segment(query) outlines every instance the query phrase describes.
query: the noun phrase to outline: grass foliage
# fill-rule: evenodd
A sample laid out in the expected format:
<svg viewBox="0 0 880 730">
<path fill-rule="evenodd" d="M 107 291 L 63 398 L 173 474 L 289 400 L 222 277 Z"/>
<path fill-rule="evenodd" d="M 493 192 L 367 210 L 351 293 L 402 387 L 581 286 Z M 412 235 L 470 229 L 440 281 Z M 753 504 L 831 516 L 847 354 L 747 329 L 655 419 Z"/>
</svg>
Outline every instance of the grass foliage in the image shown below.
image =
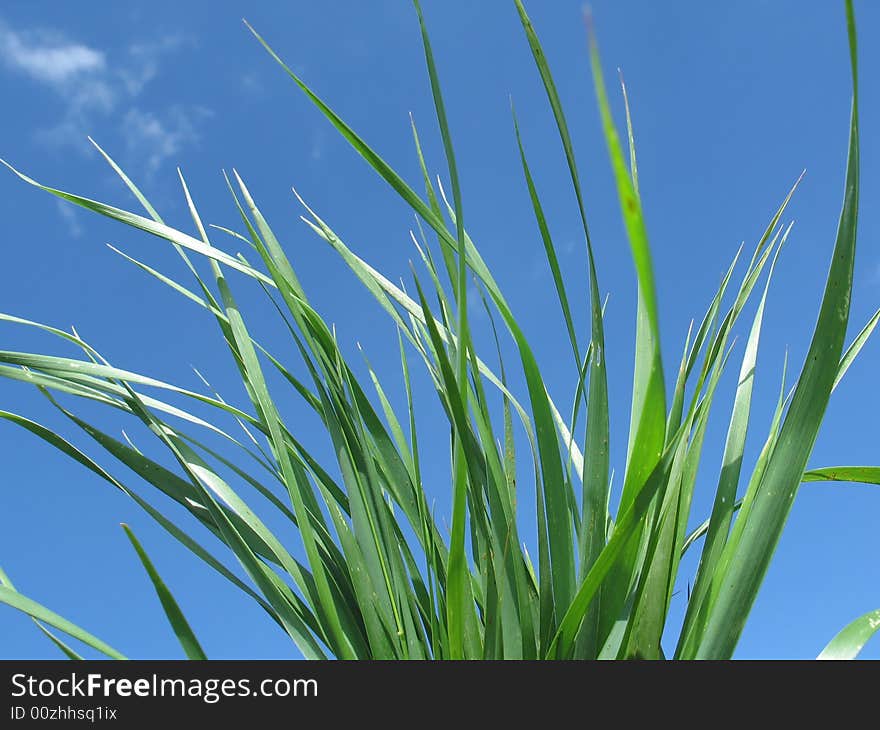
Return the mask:
<svg viewBox="0 0 880 730">
<path fill-rule="evenodd" d="M 583 225 L 589 276 L 590 332 L 578 330 L 519 128 L 514 120 L 519 159 L 576 368 L 574 409 L 564 415 L 548 391 L 536 354 L 469 232 L 441 85 L 419 4 L 415 2 L 451 196 L 428 175 L 415 125 L 412 132 L 423 175 L 418 193 L 251 30 L 303 94 L 419 218 L 421 264 L 400 287 L 359 257 L 302 199 L 305 223 L 332 248 L 388 315 L 397 330 L 406 409 L 396 410 L 374 371 L 344 358 L 333 329 L 312 306 L 284 249 L 238 173 L 225 179 L 242 223 L 238 231 L 205 227 L 181 175 L 194 233 L 171 228 L 108 154 L 95 145 L 145 210 L 131 212 L 44 185 L 8 166 L 23 181 L 66 201 L 163 239 L 172 245 L 190 270 L 193 284 L 184 284 L 126 255 L 137 267 L 208 311 L 228 348 L 250 402 L 237 407 L 209 389 L 200 393 L 114 366 L 76 333 L 4 314 L 1 320 L 42 330 L 78 349 L 77 358 L 0 350 L 0 375 L 37 387 L 103 454 L 97 460 L 47 426 L 6 410 L 0 416 L 34 434 L 128 496 L 175 540 L 259 604 L 308 659 L 460 659 L 731 658 L 802 482 L 845 480 L 880 483 L 878 467 L 842 467 L 805 471 L 831 393 L 878 323 L 879 311 L 846 348 L 859 198 L 859 143 L 855 25 L 851 0 L 845 8 L 852 59 L 853 98 L 844 199 L 828 277 L 809 351 L 792 386 L 783 382 L 763 448 L 754 464 L 744 462 L 762 320 L 773 267 L 790 230 L 782 221 L 794 188 L 779 206 L 740 274 L 734 261 L 695 331 L 690 330 L 672 391 L 667 392 L 661 353 L 657 289 L 642 210 L 629 106 L 625 135 L 615 129 L 595 38 L 589 40 L 597 102 L 637 279 L 638 309 L 629 437 L 620 493 L 612 501 L 605 335 L 596 264 L 569 127 L 540 40 L 520 0 L 514 2 L 553 115 Z M 747 304 L 754 299 L 711 515 L 696 531 L 687 532 L 706 430 L 720 379 L 732 367 L 733 333 Z M 302 362 L 295 368 L 253 338 L 232 289 L 248 282 L 262 287 L 285 324 L 276 352 L 295 346 Z M 80 656 L 50 629 L 56 629 L 113 658 L 117 650 L 23 595 L 0 572 L 0 600 L 28 614 L 68 657 Z M 85 398 L 143 423 L 171 457 L 163 464 L 79 416 L 74 406 Z M 322 423 L 336 463 L 320 464 L 276 403 L 279 378 Z M 195 633 L 132 530 L 125 528 L 187 657 L 206 657 Z M 442 528 L 423 486 L 422 453 L 449 448 L 452 521 Z M 676 645 L 660 647 L 683 553 L 702 551 Z M 875 611 L 845 628 L 821 657 L 854 657 L 880 623 Z M 448 424 L 449 444 L 419 441 L 415 415 L 430 408 Z M 492 318 L 496 343 L 476 343 L 468 324 L 476 290 Z M 424 367 L 437 394 L 414 393 L 410 372 Z M 538 526 L 533 558 L 520 534 L 525 518 Z M 246 244 L 250 258 L 223 252 L 215 237 Z M 172 517 L 153 505 L 158 492 L 180 506 Z M 503 361 L 498 339 L 507 336 L 519 362 Z M 535 504 L 516 498 L 528 478 L 534 482 Z M 195 522 L 214 534 L 210 546 L 195 541 Z M 248 503 L 254 497 L 274 515 L 265 522 Z M 204 431 L 227 446 L 221 453 L 203 444 Z M 514 393 L 508 382 L 516 367 L 526 387 Z"/>
</svg>

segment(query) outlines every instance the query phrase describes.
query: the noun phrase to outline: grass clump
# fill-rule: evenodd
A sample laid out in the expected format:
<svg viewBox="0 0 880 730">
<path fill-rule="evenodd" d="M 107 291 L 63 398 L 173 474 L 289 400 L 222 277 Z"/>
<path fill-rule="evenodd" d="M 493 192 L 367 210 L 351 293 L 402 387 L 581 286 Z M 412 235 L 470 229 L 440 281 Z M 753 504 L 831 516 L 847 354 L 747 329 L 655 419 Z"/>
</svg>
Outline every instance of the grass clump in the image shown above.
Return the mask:
<svg viewBox="0 0 880 730">
<path fill-rule="evenodd" d="M 242 227 L 217 231 L 247 244 L 252 260 L 216 248 L 181 176 L 195 235 L 170 227 L 107 153 L 100 151 L 145 209 L 137 214 L 43 185 L 9 166 L 22 180 L 62 199 L 167 240 L 193 274 L 192 288 L 135 259 L 131 262 L 208 311 L 227 346 L 250 402 L 237 407 L 211 391 L 197 392 L 114 366 L 75 333 L 4 314 L 2 320 L 41 329 L 79 348 L 79 359 L 0 350 L 0 375 L 35 385 L 106 454 L 180 507 L 217 538 L 208 548 L 195 540 L 191 526 L 162 512 L 144 494 L 46 425 L 5 410 L 0 415 L 48 442 L 130 497 L 173 538 L 260 605 L 308 658 L 377 659 L 463 659 L 726 658 L 732 656 L 802 482 L 826 480 L 880 481 L 880 467 L 806 468 L 831 393 L 878 323 L 879 311 L 845 350 L 854 262 L 859 183 L 856 41 L 852 2 L 845 2 L 852 61 L 853 96 L 845 195 L 828 278 L 809 351 L 793 387 L 782 386 L 763 448 L 754 464 L 743 462 L 757 353 L 770 277 L 791 228 L 782 223 L 791 190 L 768 224 L 738 281 L 735 259 L 696 330 L 689 333 L 672 392 L 666 392 L 658 320 L 658 296 L 642 209 L 628 105 L 626 148 L 613 123 L 595 39 L 589 40 L 595 91 L 637 278 L 638 310 L 629 439 L 617 514 L 610 514 L 609 411 L 602 304 L 583 195 L 566 118 L 536 32 L 521 1 L 514 1 L 552 111 L 584 228 L 591 314 L 589 338 L 578 335 L 552 238 L 514 116 L 519 158 L 577 371 L 573 412 L 566 418 L 552 398 L 528 339 L 467 229 L 452 137 L 422 11 L 415 2 L 452 195 L 431 181 L 413 128 L 425 193 L 417 193 L 252 31 L 299 88 L 399 197 L 409 204 L 429 233 L 416 243 L 422 259 L 407 291 L 363 261 L 303 200 L 305 223 L 336 252 L 391 319 L 397 330 L 407 409 L 396 411 L 374 371 L 348 362 L 331 328 L 312 306 L 283 247 L 237 172 L 225 179 Z M 712 513 L 696 531 L 687 531 L 709 415 L 732 351 L 732 332 L 749 300 L 758 300 L 743 352 Z M 450 428 L 451 522 L 446 535 L 425 492 L 421 454 L 437 445 L 418 441 L 415 413 L 427 407 L 410 383 L 413 361 L 425 369 L 436 391 L 435 411 Z M 284 345 L 294 344 L 308 376 L 304 379 L 253 337 L 233 292 L 228 271 L 262 287 L 284 324 Z M 113 408 L 146 425 L 171 458 L 174 469 L 104 432 L 71 409 L 80 398 Z M 53 627 L 113 658 L 122 655 L 93 636 L 19 593 L 1 573 L 0 600 L 29 614 L 68 657 L 79 655 L 47 627 Z M 321 465 L 277 406 L 277 377 L 319 418 L 337 461 Z M 206 657 L 195 633 L 132 530 L 125 528 L 188 658 Z M 676 646 L 661 647 L 682 554 L 703 546 Z M 855 656 L 877 626 L 876 611 L 846 627 L 821 656 Z M 473 278 L 497 334 L 488 358 L 471 334 L 468 295 Z M 498 340 L 503 332 L 512 339 L 526 391 L 514 393 Z M 526 510 L 537 525 L 536 564 L 524 547 L 519 520 Z M 261 495 L 274 512 L 270 521 L 261 519 L 233 484 Z M 299 536 L 299 545 L 286 544 L 267 524 L 281 520 Z M 535 482 L 534 512 L 517 497 L 523 477 Z M 222 454 L 208 447 L 196 433 L 206 430 L 229 446 Z M 165 399 L 169 397 L 215 414 L 207 420 Z M 234 571 L 214 552 L 220 547 L 238 563 Z M 211 276 L 201 274 L 193 260 L 205 258 Z M 242 437 L 230 435 L 224 420 L 240 426 Z"/>
</svg>

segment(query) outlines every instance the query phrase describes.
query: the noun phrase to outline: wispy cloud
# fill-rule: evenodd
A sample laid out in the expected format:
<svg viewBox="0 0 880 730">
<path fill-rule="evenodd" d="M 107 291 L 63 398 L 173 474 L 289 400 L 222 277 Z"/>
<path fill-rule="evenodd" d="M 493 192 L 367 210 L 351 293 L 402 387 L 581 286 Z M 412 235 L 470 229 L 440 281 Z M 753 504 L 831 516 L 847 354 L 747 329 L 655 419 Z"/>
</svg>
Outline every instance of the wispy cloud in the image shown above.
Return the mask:
<svg viewBox="0 0 880 730">
<path fill-rule="evenodd" d="M 82 234 L 82 228 L 77 217 L 77 212 L 75 208 L 65 201 L 58 199 L 56 201 L 56 207 L 60 216 L 65 224 L 69 235 L 74 238 L 79 238 Z"/>
<path fill-rule="evenodd" d="M 311 159 L 315 162 L 319 162 L 322 158 L 324 154 L 325 142 L 325 136 L 322 130 L 315 130 L 312 135 L 311 141 L 310 154 Z"/>
<path fill-rule="evenodd" d="M 209 109 L 202 108 L 186 109 L 176 106 L 168 110 L 164 117 L 138 108 L 130 108 L 123 118 L 123 129 L 129 150 L 145 160 L 147 175 L 153 175 L 160 169 L 165 161 L 175 158 L 185 145 L 198 140 L 197 128 L 200 121 L 212 115 Z"/>
<path fill-rule="evenodd" d="M 142 91 L 144 87 L 159 74 L 161 58 L 178 50 L 189 43 L 188 39 L 181 35 L 170 35 L 150 42 L 134 43 L 127 48 L 128 62 L 119 71 L 119 76 L 125 85 L 127 92 L 132 96 L 136 96 Z"/>
<path fill-rule="evenodd" d="M 239 83 L 241 91 L 253 97 L 262 97 L 265 93 L 265 89 L 259 75 L 254 72 L 248 72 L 239 75 Z"/>
<path fill-rule="evenodd" d="M 42 30 L 17 33 L 0 20 L 0 57 L 9 67 L 24 72 L 39 81 L 55 85 L 63 84 L 76 77 L 81 77 L 86 74 L 99 73 L 106 69 L 106 60 L 103 53 L 78 43 L 68 41 L 55 32 Z"/>
<path fill-rule="evenodd" d="M 86 135 L 109 125 L 124 135 L 129 152 L 135 154 L 134 163 L 143 165 L 146 174 L 154 174 L 166 160 L 176 155 L 186 144 L 198 141 L 198 124 L 206 115 L 206 110 L 182 105 L 172 105 L 161 112 L 145 110 L 139 98 L 147 85 L 158 76 L 164 59 L 187 43 L 187 39 L 176 34 L 144 42 L 134 42 L 113 54 L 91 47 L 51 29 L 13 29 L 0 18 L 0 64 L 7 72 L 22 75 L 47 89 L 61 101 L 62 109 L 58 117 L 34 131 L 41 142 L 57 145 L 70 145 L 86 150 Z"/>
</svg>

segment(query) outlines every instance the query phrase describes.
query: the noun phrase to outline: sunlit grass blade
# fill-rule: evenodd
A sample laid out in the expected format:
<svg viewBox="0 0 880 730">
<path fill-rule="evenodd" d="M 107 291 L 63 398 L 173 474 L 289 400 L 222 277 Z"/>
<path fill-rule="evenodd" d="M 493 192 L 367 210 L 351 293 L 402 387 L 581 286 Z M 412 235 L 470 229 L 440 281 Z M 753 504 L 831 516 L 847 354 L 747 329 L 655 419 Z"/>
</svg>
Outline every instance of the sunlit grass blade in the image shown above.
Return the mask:
<svg viewBox="0 0 880 730">
<path fill-rule="evenodd" d="M 214 259 L 253 278 L 273 286 L 272 280 L 265 275 L 243 264 L 237 259 L 217 249 L 205 246 L 203 242 L 166 225 L 133 213 L 102 203 L 46 186 L 20 172 L 4 160 L 0 159 L 3 164 L 25 182 L 62 199 L 130 226 L 164 239 L 172 243 Z"/>
<path fill-rule="evenodd" d="M 659 460 L 666 440 L 666 399 L 660 343 L 656 288 L 646 229 L 640 201 L 633 187 L 633 180 L 627 168 L 607 97 L 596 40 L 590 31 L 590 53 L 594 84 L 605 138 L 615 179 L 619 201 L 636 270 L 638 287 L 635 357 L 627 462 L 619 509 L 625 513 Z M 609 580 L 609 591 L 613 596 L 602 608 L 599 631 L 606 632 L 621 610 L 637 559 L 636 552 L 642 542 L 638 539 L 629 544 L 627 557 Z M 659 495 L 662 500 L 662 486 Z"/>
<path fill-rule="evenodd" d="M 855 659 L 860 653 L 866 643 L 880 628 L 880 608 L 857 618 L 838 633 L 816 658 L 820 660 L 844 660 Z"/>
<path fill-rule="evenodd" d="M 93 648 L 110 658 L 121 660 L 127 658 L 116 650 L 90 633 L 33 600 L 4 585 L 0 585 L 0 602 L 10 606 L 30 616 L 36 620 L 52 626 L 57 629 Z"/>
<path fill-rule="evenodd" d="M 830 481 L 854 482 L 880 485 L 880 467 L 870 466 L 838 466 L 836 467 L 825 467 L 806 471 L 803 475 L 803 482 Z"/>
</svg>

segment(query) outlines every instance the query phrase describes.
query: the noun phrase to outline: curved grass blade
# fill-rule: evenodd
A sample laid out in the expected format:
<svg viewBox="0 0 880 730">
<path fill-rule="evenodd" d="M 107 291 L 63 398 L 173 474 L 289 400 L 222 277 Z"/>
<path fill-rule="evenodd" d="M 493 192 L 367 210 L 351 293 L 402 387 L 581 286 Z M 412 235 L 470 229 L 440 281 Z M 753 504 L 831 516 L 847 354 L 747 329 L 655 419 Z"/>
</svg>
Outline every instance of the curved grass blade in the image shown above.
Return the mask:
<svg viewBox="0 0 880 730">
<path fill-rule="evenodd" d="M 83 657 L 65 642 L 48 629 L 39 621 L 32 618 L 33 622 L 47 638 L 63 653 L 71 660 L 83 660 Z M 0 567 L 0 586 L 5 586 L 12 590 L 16 590 L 14 586 L 6 573 Z"/>
<path fill-rule="evenodd" d="M 706 519 L 687 536 L 681 548 L 680 554 L 682 558 L 691 546 L 708 532 L 711 520 L 711 517 Z M 741 507 L 743 503 L 743 499 L 737 499 L 733 505 L 733 513 L 737 512 Z"/>
<path fill-rule="evenodd" d="M 857 657 L 866 643 L 880 628 L 880 608 L 866 614 L 856 619 L 839 632 L 823 650 L 816 659 L 820 660 L 851 660 Z"/>
<path fill-rule="evenodd" d="M 870 337 L 880 320 L 880 310 L 879 308 L 856 337 L 841 359 L 836 377 L 832 388 L 832 392 L 837 387 L 852 363 L 856 358 Z"/>
<path fill-rule="evenodd" d="M 28 615 L 37 620 L 54 627 L 113 659 L 122 660 L 127 658 L 107 644 L 83 629 L 45 607 L 4 585 L 0 585 L 0 602 L 10 606 Z"/>
<path fill-rule="evenodd" d="M 137 554 L 153 585 L 167 618 L 177 637 L 185 653 L 190 660 L 206 660 L 207 658 L 199 642 L 174 597 L 156 570 L 152 562 L 131 529 L 126 523 L 121 525 Z"/>
</svg>

